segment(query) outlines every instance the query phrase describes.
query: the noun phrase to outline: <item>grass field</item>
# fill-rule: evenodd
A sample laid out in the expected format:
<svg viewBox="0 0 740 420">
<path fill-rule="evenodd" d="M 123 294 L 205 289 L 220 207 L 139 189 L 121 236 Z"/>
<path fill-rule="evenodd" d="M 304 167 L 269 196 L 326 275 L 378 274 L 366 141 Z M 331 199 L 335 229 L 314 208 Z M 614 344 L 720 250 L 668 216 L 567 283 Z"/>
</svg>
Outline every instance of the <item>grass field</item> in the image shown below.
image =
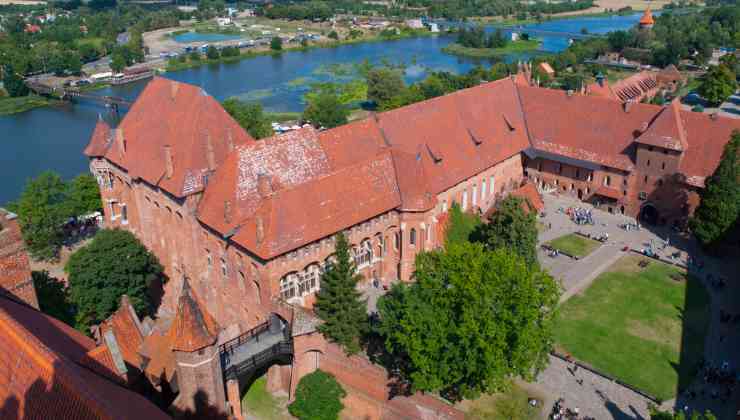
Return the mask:
<svg viewBox="0 0 740 420">
<path fill-rule="evenodd" d="M 24 112 L 38 107 L 42 107 L 54 103 L 54 101 L 41 97 L 30 95 L 31 96 L 7 98 L 0 97 L 0 116 Z"/>
<path fill-rule="evenodd" d="M 542 404 L 543 400 L 542 396 L 536 395 L 526 390 L 519 385 L 514 383 L 508 391 L 490 395 L 484 395 L 474 400 L 466 400 L 460 403 L 457 407 L 466 413 L 466 419 L 487 420 L 538 420 L 542 418 Z M 529 398 L 534 398 L 540 401 L 539 407 L 531 407 L 528 403 Z"/>
<path fill-rule="evenodd" d="M 463 56 L 483 58 L 497 57 L 508 54 L 535 51 L 539 49 L 540 42 L 536 40 L 521 40 L 507 43 L 505 47 L 501 48 L 473 48 L 465 47 L 459 44 L 455 43 L 450 44 L 442 49 L 444 53 Z"/>
<path fill-rule="evenodd" d="M 691 381 L 696 363 L 701 357 L 709 321 L 709 296 L 699 281 L 689 277 L 676 267 L 637 256 L 625 256 L 597 278 L 584 294 L 572 297 L 561 309 L 555 335 L 558 348 L 606 373 L 664 400 L 672 398 Z M 642 259 L 650 262 L 645 269 L 637 265 Z"/>
<path fill-rule="evenodd" d="M 287 414 L 284 409 L 285 400 L 280 398 L 275 397 L 266 390 L 266 377 L 262 376 L 254 381 L 242 399 L 242 405 L 246 413 L 261 420 L 278 420 L 285 419 Z"/>
<path fill-rule="evenodd" d="M 582 258 L 588 255 L 600 246 L 600 242 L 574 234 L 568 234 L 550 241 L 547 244 L 552 247 L 571 256 Z"/>
</svg>

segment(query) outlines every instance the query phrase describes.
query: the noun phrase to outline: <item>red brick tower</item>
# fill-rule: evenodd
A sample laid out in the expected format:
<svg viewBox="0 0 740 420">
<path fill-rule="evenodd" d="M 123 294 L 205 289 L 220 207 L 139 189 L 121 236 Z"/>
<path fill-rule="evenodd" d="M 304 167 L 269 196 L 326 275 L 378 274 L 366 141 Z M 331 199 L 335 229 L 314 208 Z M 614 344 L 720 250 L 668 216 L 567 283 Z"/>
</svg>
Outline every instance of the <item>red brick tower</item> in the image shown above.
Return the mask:
<svg viewBox="0 0 740 420">
<path fill-rule="evenodd" d="M 185 279 L 179 299 L 177 313 L 170 331 L 172 335 L 172 345 L 176 366 L 179 394 L 173 405 L 183 411 L 195 412 L 199 414 L 212 413 L 226 413 L 226 404 L 223 377 L 217 342 L 218 326 L 209 313 L 203 310 L 196 295 Z"/>
</svg>

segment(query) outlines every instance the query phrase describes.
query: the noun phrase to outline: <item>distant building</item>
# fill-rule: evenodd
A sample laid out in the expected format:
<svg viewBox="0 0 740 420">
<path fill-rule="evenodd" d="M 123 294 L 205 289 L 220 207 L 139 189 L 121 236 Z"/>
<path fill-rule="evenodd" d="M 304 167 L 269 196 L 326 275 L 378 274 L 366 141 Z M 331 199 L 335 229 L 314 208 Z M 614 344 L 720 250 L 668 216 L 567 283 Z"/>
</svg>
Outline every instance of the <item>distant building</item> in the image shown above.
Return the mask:
<svg viewBox="0 0 740 420">
<path fill-rule="evenodd" d="M 429 26 L 431 32 L 435 33 L 439 33 L 440 31 L 439 25 L 436 23 L 430 23 Z"/>
<path fill-rule="evenodd" d="M 424 24 L 423 24 L 421 19 L 410 19 L 405 21 L 406 26 L 407 26 L 412 29 L 422 29 L 424 28 Z"/>
<path fill-rule="evenodd" d="M 217 25 L 222 27 L 224 26 L 227 26 L 232 24 L 232 19 L 229 17 L 220 17 L 216 18 Z"/>
<path fill-rule="evenodd" d="M 511 41 L 518 41 L 520 38 L 520 34 L 516 32 L 511 32 L 510 37 Z"/>
<path fill-rule="evenodd" d="M 645 30 L 651 30 L 655 23 L 650 8 L 647 8 L 639 21 L 639 28 Z"/>
<path fill-rule="evenodd" d="M 548 77 L 553 78 L 555 75 L 555 71 L 552 67 L 548 62 L 541 62 L 538 67 L 540 71 L 547 75 Z"/>
<path fill-rule="evenodd" d="M 35 24 L 26 24 L 24 31 L 24 32 L 33 34 L 41 32 L 41 27 Z"/>
</svg>

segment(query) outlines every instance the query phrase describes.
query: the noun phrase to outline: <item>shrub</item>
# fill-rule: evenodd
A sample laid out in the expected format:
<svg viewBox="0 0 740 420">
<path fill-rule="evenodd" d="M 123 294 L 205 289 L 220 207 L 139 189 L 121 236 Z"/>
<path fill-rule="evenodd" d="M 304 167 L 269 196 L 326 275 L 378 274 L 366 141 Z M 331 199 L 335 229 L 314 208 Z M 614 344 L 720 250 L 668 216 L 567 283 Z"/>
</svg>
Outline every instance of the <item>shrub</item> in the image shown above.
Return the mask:
<svg viewBox="0 0 740 420">
<path fill-rule="evenodd" d="M 300 381 L 297 388 L 295 401 L 288 406 L 290 414 L 302 420 L 332 420 L 337 419 L 339 414 L 344 407 L 341 401 L 347 394 L 346 392 L 331 374 L 319 370 L 303 377 Z"/>
</svg>

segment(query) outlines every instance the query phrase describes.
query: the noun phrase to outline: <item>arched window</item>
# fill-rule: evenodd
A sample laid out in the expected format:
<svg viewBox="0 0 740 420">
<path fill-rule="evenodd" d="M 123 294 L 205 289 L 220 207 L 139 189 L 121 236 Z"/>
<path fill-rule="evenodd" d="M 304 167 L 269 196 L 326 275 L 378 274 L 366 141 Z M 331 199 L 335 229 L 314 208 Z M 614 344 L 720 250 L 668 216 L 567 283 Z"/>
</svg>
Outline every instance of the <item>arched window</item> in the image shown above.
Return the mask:
<svg viewBox="0 0 740 420">
<path fill-rule="evenodd" d="M 486 196 L 487 191 L 486 190 L 486 180 L 484 179 L 482 180 L 481 189 L 481 199 L 484 199 Z"/>
<path fill-rule="evenodd" d="M 416 243 L 416 229 L 414 228 L 413 227 L 410 231 L 409 241 L 410 245 L 414 246 Z"/>
<path fill-rule="evenodd" d="M 477 185 L 473 185 L 472 192 L 472 205 L 474 208 L 477 204 Z"/>
<path fill-rule="evenodd" d="M 394 248 L 397 252 L 400 248 L 401 240 L 401 232 L 399 231 L 394 233 Z"/>
<path fill-rule="evenodd" d="M 610 176 L 608 175 L 604 178 L 603 182 L 604 186 L 610 186 Z"/>
<path fill-rule="evenodd" d="M 442 208 L 442 212 L 447 212 L 448 207 L 447 206 L 447 200 L 443 200 Z"/>
<path fill-rule="evenodd" d="M 467 206 L 467 190 L 464 190 L 462 194 L 462 201 L 461 208 L 463 211 L 466 210 Z"/>
<path fill-rule="evenodd" d="M 280 291 L 282 299 L 287 300 L 296 297 L 297 293 L 297 277 L 296 273 L 289 273 L 283 277 L 280 281 Z"/>
<path fill-rule="evenodd" d="M 495 193 L 495 181 L 494 176 L 490 176 L 489 179 L 488 190 L 489 188 L 489 195 L 494 195 Z"/>
<path fill-rule="evenodd" d="M 370 265 L 372 261 L 373 255 L 372 242 L 368 239 L 364 239 L 360 246 L 361 247 L 354 247 L 354 256 L 356 267 L 361 268 Z"/>
<path fill-rule="evenodd" d="M 319 286 L 320 273 L 320 269 L 317 262 L 306 267 L 302 272 L 298 273 L 298 292 L 299 296 L 304 296 L 318 290 Z"/>
<path fill-rule="evenodd" d="M 224 258 L 221 258 L 220 261 L 221 265 L 221 269 L 222 275 L 224 278 L 228 276 L 228 269 L 226 261 Z"/>
</svg>

